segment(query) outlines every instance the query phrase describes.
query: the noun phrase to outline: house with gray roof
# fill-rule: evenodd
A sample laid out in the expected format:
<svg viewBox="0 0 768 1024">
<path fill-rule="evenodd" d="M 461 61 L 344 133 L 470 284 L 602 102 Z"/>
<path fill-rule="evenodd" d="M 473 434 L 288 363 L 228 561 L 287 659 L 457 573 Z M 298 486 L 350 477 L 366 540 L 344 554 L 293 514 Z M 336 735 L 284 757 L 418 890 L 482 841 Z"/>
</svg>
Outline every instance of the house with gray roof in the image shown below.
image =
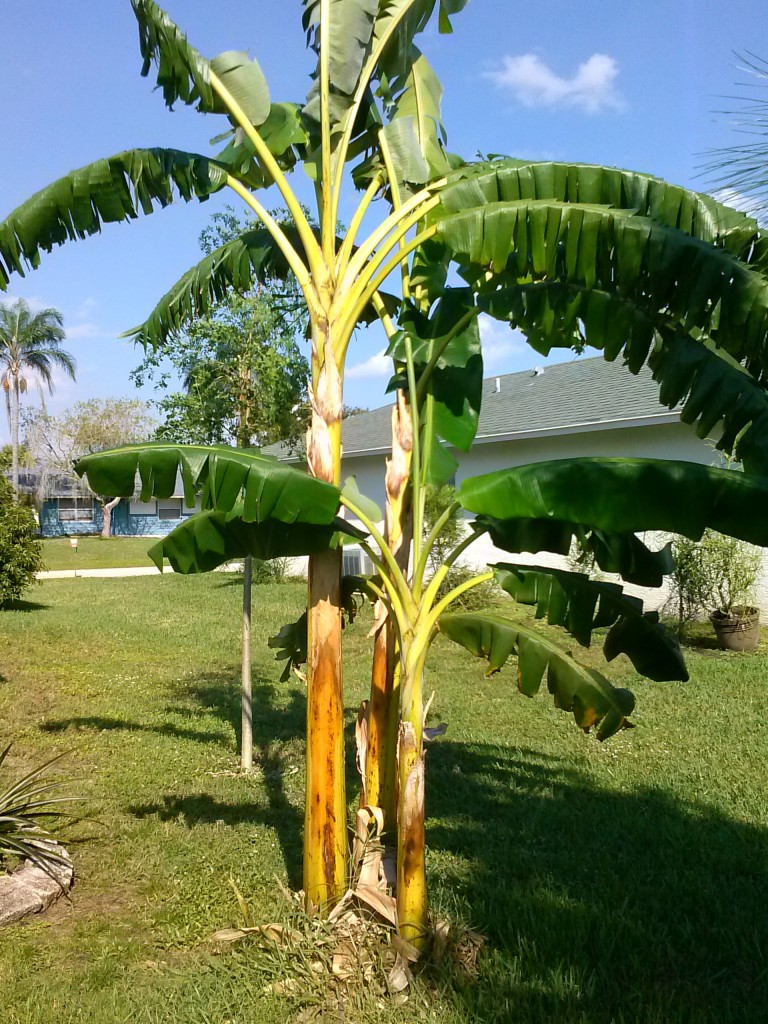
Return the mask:
<svg viewBox="0 0 768 1024">
<path fill-rule="evenodd" d="M 38 509 L 41 536 L 45 538 L 97 535 L 101 534 L 103 523 L 102 506 L 87 485 L 73 474 L 55 470 L 47 471 L 37 468 L 23 468 L 19 474 L 19 492 L 29 496 Z M 138 491 L 130 498 L 123 498 L 113 510 L 111 523 L 113 536 L 154 537 L 165 535 L 200 508 L 200 499 L 193 508 L 186 505 L 182 483 L 179 477 L 173 496 L 168 499 L 152 499 L 146 502 L 141 501 Z M 10 479 L 10 471 L 4 475 Z"/>
<path fill-rule="evenodd" d="M 559 364 L 488 378 L 483 383 L 483 398 L 476 439 L 469 453 L 451 450 L 459 465 L 455 481 L 510 466 L 578 456 L 649 457 L 711 463 L 715 457 L 710 447 L 697 437 L 693 429 L 680 421 L 679 410 L 669 410 L 658 402 L 658 387 L 646 368 L 634 376 L 622 365 L 605 361 L 602 357 L 576 358 Z M 389 404 L 342 421 L 343 476 L 354 475 L 361 490 L 380 504 L 384 501 L 384 463 L 390 447 L 391 409 Z M 275 444 L 264 451 L 300 465 L 304 455 Z"/>
<path fill-rule="evenodd" d="M 711 446 L 696 436 L 694 429 L 681 421 L 679 410 L 669 410 L 658 401 L 658 387 L 645 367 L 635 376 L 623 364 L 606 362 L 602 357 L 577 357 L 563 363 L 489 378 L 483 381 L 483 397 L 476 439 L 469 453 L 451 450 L 459 465 L 455 481 L 512 466 L 573 457 L 644 457 L 712 464 L 717 457 Z M 342 478 L 355 475 L 359 489 L 383 507 L 385 460 L 390 448 L 391 405 L 345 419 L 342 425 Z M 494 548 L 487 534 L 479 538 L 467 552 L 467 561 L 477 564 L 508 560 L 509 555 Z M 302 454 L 276 444 L 265 451 L 288 461 L 302 463 Z M 346 572 L 366 569 L 362 554 L 345 548 Z M 518 561 L 543 564 L 562 564 L 562 559 L 544 553 L 515 557 Z M 658 604 L 658 592 L 641 595 Z"/>
</svg>

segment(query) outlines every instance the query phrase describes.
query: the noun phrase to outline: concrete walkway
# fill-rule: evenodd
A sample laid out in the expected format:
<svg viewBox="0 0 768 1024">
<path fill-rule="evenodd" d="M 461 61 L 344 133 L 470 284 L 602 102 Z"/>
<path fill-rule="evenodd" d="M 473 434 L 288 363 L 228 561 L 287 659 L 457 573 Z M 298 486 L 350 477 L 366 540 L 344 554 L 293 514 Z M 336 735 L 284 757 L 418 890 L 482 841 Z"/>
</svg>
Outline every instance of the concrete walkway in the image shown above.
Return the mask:
<svg viewBox="0 0 768 1024">
<path fill-rule="evenodd" d="M 48 571 L 42 571 L 36 574 L 36 579 L 41 580 L 82 578 L 108 578 L 155 575 L 159 575 L 160 571 L 154 566 L 143 566 L 139 567 L 105 568 L 75 569 Z M 242 563 L 236 562 L 221 565 L 214 571 L 227 572 L 236 572 L 242 570 Z M 165 573 L 173 573 L 173 569 L 166 565 Z"/>
<path fill-rule="evenodd" d="M 161 572 L 154 566 L 144 566 L 140 567 L 106 568 L 75 569 L 43 571 L 36 574 L 37 580 L 68 579 L 81 577 L 106 578 L 153 575 L 157 575 Z M 166 566 L 166 572 L 173 572 L 171 568 Z"/>
</svg>

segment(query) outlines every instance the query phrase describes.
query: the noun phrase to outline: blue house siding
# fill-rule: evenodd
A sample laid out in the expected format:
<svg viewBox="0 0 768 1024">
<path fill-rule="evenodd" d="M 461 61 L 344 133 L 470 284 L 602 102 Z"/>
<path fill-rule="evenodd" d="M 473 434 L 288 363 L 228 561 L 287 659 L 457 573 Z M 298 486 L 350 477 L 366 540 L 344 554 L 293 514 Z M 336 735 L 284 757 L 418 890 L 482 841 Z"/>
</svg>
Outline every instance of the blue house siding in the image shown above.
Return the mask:
<svg viewBox="0 0 768 1024">
<path fill-rule="evenodd" d="M 98 503 L 94 503 L 93 516 L 92 521 L 79 522 L 73 521 L 60 521 L 59 516 L 59 502 L 58 498 L 44 500 L 40 515 L 40 527 L 43 537 L 76 536 L 97 535 L 101 533 L 103 522 L 102 510 Z"/>
<path fill-rule="evenodd" d="M 188 516 L 185 516 L 180 519 L 161 519 L 156 515 L 143 515 L 131 514 L 128 500 L 124 500 L 112 511 L 112 531 L 114 536 L 164 536 Z"/>
<path fill-rule="evenodd" d="M 164 536 L 187 517 L 188 513 L 174 519 L 161 519 L 157 514 L 141 515 L 130 513 L 130 502 L 125 498 L 112 511 L 112 536 Z M 59 519 L 59 502 L 57 498 L 45 500 L 41 509 L 40 522 L 42 537 L 48 537 L 100 535 L 103 524 L 103 513 L 100 505 L 94 501 L 93 521 L 79 522 Z"/>
</svg>

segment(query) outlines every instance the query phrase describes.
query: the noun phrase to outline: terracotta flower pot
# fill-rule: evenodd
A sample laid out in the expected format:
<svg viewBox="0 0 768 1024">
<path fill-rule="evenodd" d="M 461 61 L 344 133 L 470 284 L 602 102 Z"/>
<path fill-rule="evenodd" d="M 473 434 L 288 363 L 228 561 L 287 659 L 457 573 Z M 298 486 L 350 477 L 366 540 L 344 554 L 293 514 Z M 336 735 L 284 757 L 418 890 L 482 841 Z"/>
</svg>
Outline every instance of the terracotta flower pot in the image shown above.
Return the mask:
<svg viewBox="0 0 768 1024">
<path fill-rule="evenodd" d="M 752 606 L 735 606 L 730 612 L 714 611 L 710 616 L 718 641 L 722 649 L 743 652 L 750 652 L 756 650 L 759 639 L 759 610 Z"/>
</svg>

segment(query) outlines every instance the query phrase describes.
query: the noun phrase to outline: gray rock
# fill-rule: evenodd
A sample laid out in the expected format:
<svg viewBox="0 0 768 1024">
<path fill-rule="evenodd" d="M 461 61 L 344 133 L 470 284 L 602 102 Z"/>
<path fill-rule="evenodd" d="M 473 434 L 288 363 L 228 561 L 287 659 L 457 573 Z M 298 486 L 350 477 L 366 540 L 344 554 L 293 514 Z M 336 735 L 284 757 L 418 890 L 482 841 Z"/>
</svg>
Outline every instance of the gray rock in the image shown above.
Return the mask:
<svg viewBox="0 0 768 1024">
<path fill-rule="evenodd" d="M 73 884 L 74 872 L 66 850 L 60 845 L 50 841 L 45 844 L 54 852 L 68 860 L 65 864 L 50 864 L 51 874 L 47 873 L 28 860 L 11 875 L 0 876 L 0 926 L 11 924 L 30 914 L 39 912 L 46 909 L 69 890 Z"/>
<path fill-rule="evenodd" d="M 33 889 L 18 880 L 15 875 L 0 877 L 0 926 L 13 923 L 32 913 L 40 912 L 44 906 L 41 896 Z"/>
<path fill-rule="evenodd" d="M 43 909 L 47 909 L 51 904 L 69 889 L 71 882 L 71 874 L 68 880 L 64 872 L 54 871 L 58 878 L 53 878 L 41 869 L 27 861 L 24 867 L 13 876 L 23 886 L 34 891 L 42 901 Z"/>
</svg>

